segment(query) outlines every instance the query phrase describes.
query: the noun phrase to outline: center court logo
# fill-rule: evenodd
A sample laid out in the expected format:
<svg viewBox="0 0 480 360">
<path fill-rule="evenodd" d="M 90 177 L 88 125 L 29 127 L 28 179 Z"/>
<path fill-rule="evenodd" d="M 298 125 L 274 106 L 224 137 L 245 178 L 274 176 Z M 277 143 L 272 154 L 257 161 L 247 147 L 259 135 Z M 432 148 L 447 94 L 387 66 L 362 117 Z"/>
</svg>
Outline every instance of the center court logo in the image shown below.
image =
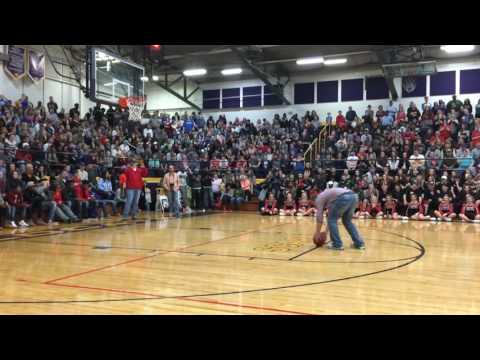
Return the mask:
<svg viewBox="0 0 480 360">
<path fill-rule="evenodd" d="M 286 242 L 279 241 L 272 243 L 267 244 L 254 248 L 253 250 L 257 251 L 270 252 L 287 252 L 300 248 L 306 244 L 302 241 L 298 240 L 294 241 Z"/>
</svg>

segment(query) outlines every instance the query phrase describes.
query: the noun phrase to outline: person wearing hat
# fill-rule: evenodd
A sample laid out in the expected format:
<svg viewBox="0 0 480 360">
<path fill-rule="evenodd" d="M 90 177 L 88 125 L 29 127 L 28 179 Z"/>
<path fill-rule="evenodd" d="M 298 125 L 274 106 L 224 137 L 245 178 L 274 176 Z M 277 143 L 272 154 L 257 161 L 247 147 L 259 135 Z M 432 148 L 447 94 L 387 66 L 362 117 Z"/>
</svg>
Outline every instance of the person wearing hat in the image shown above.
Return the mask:
<svg viewBox="0 0 480 360">
<path fill-rule="evenodd" d="M 344 248 L 340 236 L 337 223 L 339 218 L 342 218 L 342 221 L 353 241 L 353 248 L 360 250 L 365 250 L 365 244 L 356 227 L 352 222 L 352 218 L 357 207 L 359 200 L 358 195 L 349 189 L 337 188 L 328 188 L 318 195 L 315 204 L 317 211 L 317 218 L 316 232 L 314 238 L 319 239 L 323 236 L 322 229 L 324 220 L 323 215 L 325 209 L 328 209 L 328 218 L 327 222 L 326 233 L 330 232 L 331 243 L 327 248 L 334 250 L 343 250 Z"/>
</svg>

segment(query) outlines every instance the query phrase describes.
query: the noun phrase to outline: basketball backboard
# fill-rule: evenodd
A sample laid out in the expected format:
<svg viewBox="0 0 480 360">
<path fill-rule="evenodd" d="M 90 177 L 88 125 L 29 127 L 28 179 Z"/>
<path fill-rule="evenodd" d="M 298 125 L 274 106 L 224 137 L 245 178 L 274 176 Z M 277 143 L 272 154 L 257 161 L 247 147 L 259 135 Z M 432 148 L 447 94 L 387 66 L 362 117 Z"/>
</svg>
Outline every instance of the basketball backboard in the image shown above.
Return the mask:
<svg viewBox="0 0 480 360">
<path fill-rule="evenodd" d="M 90 98 L 93 101 L 108 104 L 118 104 L 120 97 L 144 96 L 144 84 L 141 79 L 145 74 L 145 70 L 143 66 L 139 65 L 99 48 L 93 47 L 88 50 L 89 81 L 87 85 Z"/>
</svg>

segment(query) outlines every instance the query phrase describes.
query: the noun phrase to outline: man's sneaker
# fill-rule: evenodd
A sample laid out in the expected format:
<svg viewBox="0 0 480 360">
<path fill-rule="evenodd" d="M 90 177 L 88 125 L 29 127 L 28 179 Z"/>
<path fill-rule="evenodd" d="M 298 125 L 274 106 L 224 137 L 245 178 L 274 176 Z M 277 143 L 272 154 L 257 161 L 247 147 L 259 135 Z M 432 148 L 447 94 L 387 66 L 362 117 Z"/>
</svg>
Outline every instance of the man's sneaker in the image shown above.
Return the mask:
<svg viewBox="0 0 480 360">
<path fill-rule="evenodd" d="M 358 250 L 364 250 L 366 249 L 365 245 L 361 244 L 363 245 L 358 246 L 354 244 L 353 245 L 352 243 L 351 248 Z"/>
<path fill-rule="evenodd" d="M 11 227 L 16 228 L 18 227 L 16 223 L 13 221 L 10 222 Z"/>
<path fill-rule="evenodd" d="M 332 243 L 330 243 L 325 247 L 328 249 L 332 250 L 343 251 L 344 249 L 344 247 L 343 246 L 339 247 L 334 246 Z"/>
<path fill-rule="evenodd" d="M 22 220 L 22 221 L 19 222 L 19 225 L 22 227 L 29 227 L 29 226 L 26 222 Z"/>
</svg>

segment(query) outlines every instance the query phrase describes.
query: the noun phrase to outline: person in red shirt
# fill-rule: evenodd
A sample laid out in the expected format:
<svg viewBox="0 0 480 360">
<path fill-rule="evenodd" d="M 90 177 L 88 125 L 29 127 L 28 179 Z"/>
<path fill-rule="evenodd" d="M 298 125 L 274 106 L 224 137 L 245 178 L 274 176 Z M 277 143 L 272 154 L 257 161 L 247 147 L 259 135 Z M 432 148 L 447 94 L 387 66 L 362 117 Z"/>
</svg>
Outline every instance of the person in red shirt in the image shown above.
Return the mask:
<svg viewBox="0 0 480 360">
<path fill-rule="evenodd" d="M 297 211 L 296 205 L 292 195 L 293 194 L 289 192 L 286 199 L 284 203 L 283 209 L 280 209 L 279 214 L 282 216 L 295 216 Z"/>
<path fill-rule="evenodd" d="M 78 217 L 74 214 L 70 207 L 64 202 L 62 188 L 60 185 L 57 185 L 53 194 L 53 199 L 57 205 L 56 210 L 56 214 L 62 221 L 67 222 L 77 222 L 79 221 Z"/>
<path fill-rule="evenodd" d="M 130 165 L 124 172 L 126 179 L 124 186 L 126 190 L 126 202 L 123 214 L 123 219 L 127 221 L 130 215 L 134 221 L 138 211 L 138 204 L 142 190 L 144 189 L 144 183 L 143 178 L 148 177 L 148 169 L 145 168 L 143 160 L 140 160 L 140 168 L 139 166 L 139 162 L 137 159 L 133 159 Z"/>
<path fill-rule="evenodd" d="M 301 199 L 300 200 L 299 199 L 297 216 L 315 216 L 316 214 L 316 208 L 314 202 L 314 201 L 309 200 L 308 197 L 307 193 L 304 191 L 302 191 Z"/>
<path fill-rule="evenodd" d="M 416 195 L 417 194 L 412 194 L 410 200 L 411 201 L 407 204 L 406 215 L 403 219 L 406 220 L 410 219 L 419 220 L 423 220 L 428 219 L 428 216 L 425 216 L 424 213 L 425 211 L 423 206 Z"/>
<path fill-rule="evenodd" d="M 399 217 L 396 208 L 396 202 L 392 197 L 390 194 L 386 196 L 386 200 L 384 206 L 384 218 L 397 220 Z"/>
<path fill-rule="evenodd" d="M 266 199 L 264 205 L 261 209 L 261 214 L 264 215 L 277 215 L 278 213 L 277 202 L 275 198 L 273 193 L 270 193 L 267 200 Z"/>
<path fill-rule="evenodd" d="M 336 126 L 341 129 L 343 130 L 346 129 L 346 125 L 347 126 L 345 117 L 342 115 L 342 111 L 339 111 L 337 116 L 336 119 Z"/>
<path fill-rule="evenodd" d="M 442 200 L 438 206 L 438 210 L 435 211 L 435 215 L 438 219 L 439 220 L 448 221 L 452 221 L 456 216 L 456 215 L 453 211 L 453 206 L 450 202 L 450 199 L 448 195 L 445 195 Z"/>
<path fill-rule="evenodd" d="M 480 217 L 479 210 L 476 205 L 472 196 L 472 195 L 468 194 L 466 197 L 466 202 L 463 204 L 461 212 L 458 216 L 463 220 L 461 221 L 470 222 L 480 222 Z"/>
<path fill-rule="evenodd" d="M 355 213 L 353 217 L 356 219 L 362 218 L 365 219 L 370 217 L 370 206 L 369 202 L 367 198 L 364 198 L 362 202 L 359 203 L 358 211 Z"/>
<path fill-rule="evenodd" d="M 471 143 L 474 148 L 477 144 L 480 144 L 480 126 L 477 125 L 473 131 L 472 130 L 471 137 Z"/>
<path fill-rule="evenodd" d="M 380 220 L 383 216 L 383 213 L 381 205 L 378 201 L 377 197 L 373 196 L 372 195 L 371 202 L 369 212 L 369 217 L 372 218 L 380 218 Z"/>
<path fill-rule="evenodd" d="M 10 225 L 14 228 L 18 227 L 15 221 L 16 216 L 18 211 L 20 214 L 20 220 L 19 225 L 22 227 L 28 227 L 28 225 L 25 221 L 26 213 L 26 208 L 25 204 L 23 200 L 22 190 L 20 184 L 13 189 L 7 193 L 6 199 L 9 205 Z"/>
</svg>

